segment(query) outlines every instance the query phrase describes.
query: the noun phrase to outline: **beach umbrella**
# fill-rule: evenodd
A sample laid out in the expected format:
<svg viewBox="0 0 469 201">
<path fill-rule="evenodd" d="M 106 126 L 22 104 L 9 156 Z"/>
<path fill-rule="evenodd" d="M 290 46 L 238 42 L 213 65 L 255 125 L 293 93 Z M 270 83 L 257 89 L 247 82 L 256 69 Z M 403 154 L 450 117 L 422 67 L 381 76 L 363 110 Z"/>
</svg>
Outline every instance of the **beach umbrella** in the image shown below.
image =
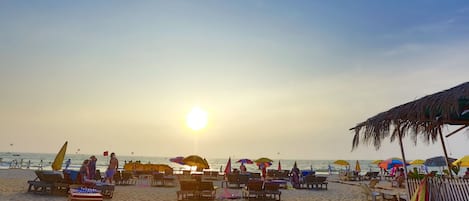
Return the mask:
<svg viewBox="0 0 469 201">
<path fill-rule="evenodd" d="M 458 166 L 459 165 L 461 167 L 469 167 L 469 155 L 467 155 L 465 156 L 461 158 L 460 158 L 452 163 L 454 166 Z"/>
<path fill-rule="evenodd" d="M 281 171 L 282 170 L 280 160 L 278 162 L 278 171 Z"/>
<path fill-rule="evenodd" d="M 66 141 L 59 151 L 54 160 L 52 164 L 52 169 L 55 171 L 61 170 L 62 166 L 66 152 L 68 141 Z"/>
<path fill-rule="evenodd" d="M 425 160 L 417 159 L 412 161 L 409 163 L 412 165 L 423 165 L 425 162 Z"/>
<path fill-rule="evenodd" d="M 447 166 L 445 157 L 443 156 L 436 156 L 438 157 L 433 157 L 426 160 L 425 161 L 424 165 L 426 166 L 433 167 L 440 167 Z M 450 165 L 453 162 L 457 160 L 458 159 L 452 158 L 448 158 Z"/>
<path fill-rule="evenodd" d="M 361 170 L 361 168 L 358 160 L 356 161 L 355 170 L 358 172 L 362 171 Z"/>
<path fill-rule="evenodd" d="M 298 169 L 297 166 L 297 162 L 295 160 L 294 164 L 293 169 Z"/>
<path fill-rule="evenodd" d="M 207 161 L 203 158 L 197 155 L 192 155 L 185 157 L 182 161 L 185 165 L 192 166 L 196 166 L 197 168 L 204 169 L 208 169 L 209 167 L 209 165 Z"/>
<path fill-rule="evenodd" d="M 244 159 L 240 159 L 236 162 L 238 163 L 249 164 L 253 164 L 253 161 L 249 159 L 245 158 Z"/>
<path fill-rule="evenodd" d="M 344 160 L 337 160 L 332 163 L 338 165 L 346 166 L 350 165 L 349 162 L 348 162 Z"/>
<path fill-rule="evenodd" d="M 159 172 L 163 172 L 167 170 L 172 170 L 172 169 L 169 165 L 165 164 L 150 164 L 151 170 Z"/>
<path fill-rule="evenodd" d="M 231 173 L 231 156 L 228 161 L 224 171 L 225 175 L 229 175 L 227 174 Z"/>
<path fill-rule="evenodd" d="M 383 161 L 384 160 L 375 160 L 370 163 L 372 164 L 376 164 L 377 165 Z"/>
<path fill-rule="evenodd" d="M 254 161 L 257 163 L 261 163 L 272 162 L 274 161 L 270 159 L 265 157 L 261 157 L 263 158 L 260 158 Z"/>
<path fill-rule="evenodd" d="M 183 161 L 184 157 L 182 156 L 177 156 L 179 157 L 170 158 L 169 161 L 172 162 L 177 163 L 181 165 L 185 165 L 185 163 Z"/>
<path fill-rule="evenodd" d="M 378 167 L 385 169 L 390 169 L 394 167 L 399 167 L 403 166 L 403 163 L 401 159 L 397 158 L 392 158 L 385 160 L 378 164 Z"/>
</svg>

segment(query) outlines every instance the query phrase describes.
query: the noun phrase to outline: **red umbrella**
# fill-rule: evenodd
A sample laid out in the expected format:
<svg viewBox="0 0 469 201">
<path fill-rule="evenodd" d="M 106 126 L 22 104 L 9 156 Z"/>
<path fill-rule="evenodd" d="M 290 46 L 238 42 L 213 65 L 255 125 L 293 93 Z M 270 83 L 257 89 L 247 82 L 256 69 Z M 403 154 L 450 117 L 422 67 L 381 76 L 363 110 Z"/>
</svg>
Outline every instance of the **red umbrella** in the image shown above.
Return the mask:
<svg viewBox="0 0 469 201">
<path fill-rule="evenodd" d="M 249 159 L 241 159 L 237 161 L 237 163 L 252 164 L 253 164 L 253 161 Z"/>
</svg>

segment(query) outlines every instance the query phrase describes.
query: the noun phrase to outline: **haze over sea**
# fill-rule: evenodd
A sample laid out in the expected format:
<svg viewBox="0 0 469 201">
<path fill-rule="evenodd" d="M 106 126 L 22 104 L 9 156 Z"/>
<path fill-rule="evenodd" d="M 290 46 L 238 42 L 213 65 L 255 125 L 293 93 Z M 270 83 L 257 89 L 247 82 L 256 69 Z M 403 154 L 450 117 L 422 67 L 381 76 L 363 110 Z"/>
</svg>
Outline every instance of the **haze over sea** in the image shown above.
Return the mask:
<svg viewBox="0 0 469 201">
<path fill-rule="evenodd" d="M 51 168 L 51 164 L 55 157 L 55 154 L 35 153 L 20 153 L 0 152 L 0 158 L 2 158 L 0 165 L 0 168 L 9 168 L 11 161 L 15 160 L 19 162 L 23 160 L 22 168 L 26 168 L 28 161 L 31 161 L 30 165 L 30 169 L 39 169 L 41 160 L 43 161 L 43 169 L 50 170 Z M 296 160 L 280 159 L 282 169 L 289 170 L 293 167 L 294 162 L 296 161 L 298 166 L 301 170 L 308 170 L 312 169 L 319 173 L 328 173 L 328 165 L 331 164 L 333 169 L 332 169 L 334 173 L 346 167 L 332 164 L 335 160 Z M 168 160 L 172 157 L 159 157 L 137 156 L 121 156 L 117 155 L 119 162 L 119 167 L 122 168 L 125 162 L 132 161 L 141 161 L 142 163 L 163 164 L 168 164 L 176 170 L 188 169 L 190 167 L 171 162 Z M 66 154 L 63 166 L 64 168 L 66 159 L 70 158 L 72 162 L 70 166 L 71 169 L 79 169 L 83 160 L 89 158 L 91 155 L 79 154 Z M 224 170 L 228 160 L 228 158 L 224 159 L 214 158 L 206 158 L 212 170 Z M 101 172 L 105 171 L 110 158 L 102 155 L 94 155 L 98 158 L 97 167 Z M 363 170 L 367 172 L 370 168 L 374 171 L 380 171 L 375 165 L 370 165 L 371 161 L 369 160 L 359 160 L 360 165 Z M 248 164 L 247 167 L 248 171 L 255 172 L 259 171 L 255 164 Z M 232 168 L 239 168 L 240 163 L 235 163 L 239 158 L 232 158 Z M 278 159 L 271 158 L 275 161 L 269 169 L 278 169 Z M 353 168 L 356 160 L 348 160 Z"/>
<path fill-rule="evenodd" d="M 40 169 L 42 159 L 42 166 L 44 170 L 51 170 L 51 164 L 54 159 L 56 154 L 40 153 L 22 153 L 0 152 L 0 169 L 10 168 L 12 161 L 16 161 L 20 167 L 27 170 L 28 162 L 30 161 L 29 169 Z M 313 169 L 317 174 L 328 174 L 328 166 L 331 165 L 332 169 L 332 174 L 336 174 L 341 170 L 345 170 L 346 166 L 335 165 L 332 163 L 336 160 L 302 160 L 280 159 L 281 166 L 283 170 L 291 170 L 296 160 L 299 170 L 309 170 Z M 191 169 L 191 167 L 174 163 L 169 161 L 170 157 L 129 156 L 118 156 L 119 162 L 119 168 L 122 168 L 126 162 L 133 161 L 141 161 L 141 163 L 162 164 L 166 164 L 172 167 L 177 174 L 181 170 Z M 82 162 L 90 157 L 90 155 L 84 154 L 67 154 L 64 161 L 63 168 L 65 167 L 65 162 L 67 159 L 71 159 L 70 169 L 79 169 Z M 227 163 L 228 159 L 212 158 L 206 158 L 210 166 L 210 170 L 223 171 Z M 363 174 L 368 171 L 379 171 L 378 165 L 371 164 L 373 160 L 358 160 Z M 97 154 L 97 167 L 102 173 L 106 170 L 109 160 L 107 156 Z M 246 166 L 249 172 L 260 172 L 255 164 L 247 164 Z M 272 158 L 274 161 L 272 165 L 267 169 L 277 169 L 279 159 Z M 232 158 L 232 168 L 239 168 L 240 163 L 235 162 L 240 158 Z M 350 163 L 351 169 L 355 169 L 355 164 L 357 160 L 345 160 Z M 439 167 L 428 167 L 429 171 L 435 170 L 440 172 L 443 170 Z M 420 168 L 420 166 L 411 166 L 411 168 L 416 167 Z M 464 171 L 460 171 L 460 175 L 464 173 Z M 20 166 L 21 160 L 23 161 Z"/>
</svg>

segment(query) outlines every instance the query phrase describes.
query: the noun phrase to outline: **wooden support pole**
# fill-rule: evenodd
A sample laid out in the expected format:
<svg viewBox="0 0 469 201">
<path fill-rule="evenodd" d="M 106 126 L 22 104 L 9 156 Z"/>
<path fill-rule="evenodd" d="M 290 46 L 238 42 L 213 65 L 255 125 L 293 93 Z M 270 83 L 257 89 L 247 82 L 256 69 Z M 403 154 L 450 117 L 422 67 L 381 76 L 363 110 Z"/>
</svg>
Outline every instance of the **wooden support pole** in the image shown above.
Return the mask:
<svg viewBox="0 0 469 201">
<path fill-rule="evenodd" d="M 439 124 L 438 129 L 439 134 L 443 149 L 446 161 L 446 162 L 451 179 L 452 178 L 453 178 L 452 172 L 451 165 L 449 162 L 449 160 L 446 148 L 444 141 L 443 135 L 441 129 L 441 124 L 440 126 Z"/>
<path fill-rule="evenodd" d="M 445 136 L 447 138 L 453 135 L 463 129 L 469 127 L 469 125 L 465 125 L 463 126 L 460 128 L 459 128 L 456 130 L 450 133 Z"/>
<path fill-rule="evenodd" d="M 409 183 L 407 179 L 408 175 L 407 177 L 408 172 L 407 169 L 405 156 L 403 144 L 402 140 L 402 136 L 400 123 L 398 123 L 397 126 L 399 139 L 399 143 L 401 151 L 402 158 L 403 162 L 403 166 L 405 171 L 404 176 L 407 186 L 406 184 L 405 186 L 407 194 L 408 192 L 409 198 L 411 197 L 413 192 L 410 192 Z"/>
</svg>

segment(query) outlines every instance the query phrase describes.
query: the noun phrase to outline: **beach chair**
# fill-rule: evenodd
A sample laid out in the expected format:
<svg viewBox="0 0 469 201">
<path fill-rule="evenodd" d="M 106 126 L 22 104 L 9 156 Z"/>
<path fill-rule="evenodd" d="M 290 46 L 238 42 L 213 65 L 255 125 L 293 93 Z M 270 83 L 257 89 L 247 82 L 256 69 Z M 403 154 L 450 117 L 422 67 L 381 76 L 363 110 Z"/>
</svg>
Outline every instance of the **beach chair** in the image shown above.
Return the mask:
<svg viewBox="0 0 469 201">
<path fill-rule="evenodd" d="M 156 173 L 153 173 L 153 176 L 151 184 L 153 186 L 164 186 L 164 174 L 158 172 L 154 172 Z"/>
<path fill-rule="evenodd" d="M 267 199 L 271 199 L 280 201 L 281 199 L 281 194 L 280 187 L 278 183 L 267 182 L 265 183 L 264 184 L 264 192 L 265 196 Z"/>
<path fill-rule="evenodd" d="M 197 187 L 198 191 L 197 194 L 198 198 L 202 200 L 215 200 L 216 196 L 216 189 L 211 181 L 201 181 L 203 182 L 199 182 Z"/>
<path fill-rule="evenodd" d="M 239 178 L 239 174 L 235 173 L 231 173 L 227 175 L 227 179 L 226 182 L 224 182 L 228 188 L 232 188 L 230 187 L 234 186 L 237 188 L 240 188 Z"/>
<path fill-rule="evenodd" d="M 263 188 L 263 181 L 261 180 L 249 180 L 248 184 L 247 185 L 243 190 L 243 198 L 248 199 L 264 199 L 265 195 L 265 192 Z"/>
<path fill-rule="evenodd" d="M 120 185 L 122 181 L 121 171 L 116 171 L 112 178 L 116 185 Z"/>
<path fill-rule="evenodd" d="M 302 182 L 300 182 L 300 188 L 312 189 L 313 187 L 314 181 L 315 183 L 315 177 L 317 176 L 313 175 L 308 175 L 303 178 Z"/>
<path fill-rule="evenodd" d="M 192 181 L 186 180 L 188 181 L 180 181 L 180 190 L 176 192 L 177 194 L 177 199 L 178 201 L 185 200 L 196 200 L 198 196 L 198 190 L 197 183 L 196 181 Z"/>
<path fill-rule="evenodd" d="M 121 185 L 135 185 L 136 183 L 136 179 L 133 174 L 132 171 L 123 171 L 121 174 L 122 178 L 121 179 Z"/>
<path fill-rule="evenodd" d="M 312 188 L 319 189 L 323 189 L 327 190 L 328 181 L 327 183 L 326 179 L 327 181 L 327 177 L 319 176 L 317 176 L 312 178 L 312 183 L 311 181 Z M 322 187 L 326 186 L 325 187 L 325 188 Z"/>
<path fill-rule="evenodd" d="M 173 172 L 173 169 L 166 169 L 164 173 L 163 182 L 165 186 L 175 186 L 176 181 L 176 177 Z"/>
<path fill-rule="evenodd" d="M 33 180 L 27 181 L 28 185 L 29 184 L 28 188 L 28 192 L 43 194 L 66 194 L 69 188 L 69 185 L 65 182 L 63 177 L 62 174 L 55 172 L 50 171 L 46 171 L 37 170 L 35 173 L 37 177 Z"/>
</svg>

